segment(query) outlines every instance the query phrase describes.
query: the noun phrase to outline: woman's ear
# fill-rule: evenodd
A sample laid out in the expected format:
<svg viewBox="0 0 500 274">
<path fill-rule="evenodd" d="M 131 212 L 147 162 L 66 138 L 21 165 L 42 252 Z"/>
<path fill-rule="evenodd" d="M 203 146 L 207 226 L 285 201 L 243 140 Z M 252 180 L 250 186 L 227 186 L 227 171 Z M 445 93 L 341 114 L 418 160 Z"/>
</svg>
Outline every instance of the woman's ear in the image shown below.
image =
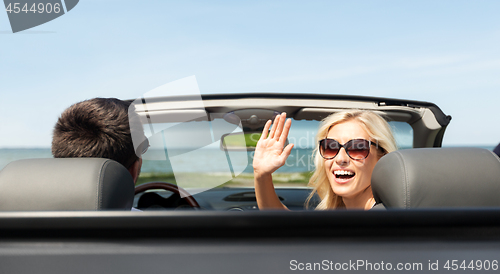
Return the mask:
<svg viewBox="0 0 500 274">
<path fill-rule="evenodd" d="M 386 152 L 379 149 L 377 149 L 377 160 L 381 160 L 379 159 L 381 158 L 388 153 L 386 153 Z"/>
<path fill-rule="evenodd" d="M 378 160 L 385 155 L 388 154 L 388 150 L 387 152 L 383 147 L 379 146 L 377 146 L 377 156 Z"/>
<path fill-rule="evenodd" d="M 136 183 L 140 173 L 142 165 L 142 158 L 138 158 L 128 169 L 129 173 L 131 174 L 134 181 L 134 183 Z"/>
</svg>

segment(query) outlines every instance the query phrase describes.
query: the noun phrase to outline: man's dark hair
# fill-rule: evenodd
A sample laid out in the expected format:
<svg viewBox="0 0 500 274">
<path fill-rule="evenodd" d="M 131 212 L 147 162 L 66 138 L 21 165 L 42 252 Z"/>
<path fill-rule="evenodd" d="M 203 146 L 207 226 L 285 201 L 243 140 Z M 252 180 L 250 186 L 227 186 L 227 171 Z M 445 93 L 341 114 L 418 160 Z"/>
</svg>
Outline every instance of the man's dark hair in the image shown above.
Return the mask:
<svg viewBox="0 0 500 274">
<path fill-rule="evenodd" d="M 129 111 L 130 103 L 114 98 L 95 98 L 74 104 L 63 112 L 57 122 L 53 133 L 52 148 L 52 153 L 55 158 L 86 157 L 106 158 L 114 160 L 129 168 L 138 158 L 135 152 L 129 124 Z"/>
</svg>

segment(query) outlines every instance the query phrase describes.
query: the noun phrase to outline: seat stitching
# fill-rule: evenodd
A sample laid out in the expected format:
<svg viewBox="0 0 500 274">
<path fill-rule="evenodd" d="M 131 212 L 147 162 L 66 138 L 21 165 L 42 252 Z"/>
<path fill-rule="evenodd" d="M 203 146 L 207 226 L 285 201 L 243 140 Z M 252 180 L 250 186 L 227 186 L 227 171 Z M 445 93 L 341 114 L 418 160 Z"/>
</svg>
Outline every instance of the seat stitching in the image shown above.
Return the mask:
<svg viewBox="0 0 500 274">
<path fill-rule="evenodd" d="M 396 150 L 396 154 L 400 160 L 403 176 L 402 181 L 403 179 L 403 189 L 404 205 L 405 209 L 409 208 L 410 204 L 410 199 L 408 183 L 408 176 L 404 158 L 400 152 Z"/>
<path fill-rule="evenodd" d="M 103 165 L 101 165 L 101 168 L 99 176 L 98 186 L 96 196 L 97 196 L 96 203 L 96 210 L 99 210 L 102 203 L 103 182 L 104 180 L 103 176 L 105 167 L 109 164 L 109 160 L 108 162 L 107 159 Z M 101 195 L 98 194 L 101 193 Z"/>
</svg>

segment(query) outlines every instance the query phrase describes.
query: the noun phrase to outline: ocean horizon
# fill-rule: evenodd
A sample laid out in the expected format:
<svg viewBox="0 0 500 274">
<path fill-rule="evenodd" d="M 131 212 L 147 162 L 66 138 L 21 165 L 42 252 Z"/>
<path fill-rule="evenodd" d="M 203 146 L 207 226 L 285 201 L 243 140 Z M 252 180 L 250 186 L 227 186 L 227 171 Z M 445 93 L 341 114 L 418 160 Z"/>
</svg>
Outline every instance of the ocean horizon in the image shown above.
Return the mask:
<svg viewBox="0 0 500 274">
<path fill-rule="evenodd" d="M 38 158 L 53 158 L 50 148 L 0 148 L 0 169 L 2 169 L 10 162 L 23 159 Z M 286 164 L 276 172 L 286 173 L 295 172 L 308 172 L 314 169 L 312 158 L 312 148 L 294 148 Z M 199 151 L 196 161 L 203 164 L 195 165 L 196 172 L 217 172 L 220 168 L 219 163 L 210 159 L 213 155 L 213 151 L 219 149 L 216 148 L 212 149 L 204 149 Z M 149 160 L 143 160 L 142 173 L 172 173 L 173 171 L 169 159 L 161 161 Z M 186 161 L 185 165 L 181 164 L 176 164 L 176 168 L 180 169 L 181 172 L 193 172 L 193 165 L 192 161 Z M 253 157 L 253 152 L 247 152 L 247 156 L 248 164 L 243 173 L 252 173 L 253 171 L 251 164 Z M 472 146 L 443 146 L 446 147 L 472 147 L 483 148 L 492 151 L 496 145 L 474 145 Z M 172 150 L 172 155 L 177 153 Z"/>
</svg>

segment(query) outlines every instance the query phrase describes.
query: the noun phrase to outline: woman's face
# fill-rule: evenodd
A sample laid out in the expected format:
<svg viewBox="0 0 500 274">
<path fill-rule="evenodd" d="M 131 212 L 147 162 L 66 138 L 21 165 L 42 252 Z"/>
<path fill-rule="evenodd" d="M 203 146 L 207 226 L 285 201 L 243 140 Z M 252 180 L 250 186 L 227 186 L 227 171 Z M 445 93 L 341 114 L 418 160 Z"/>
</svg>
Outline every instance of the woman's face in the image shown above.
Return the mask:
<svg viewBox="0 0 500 274">
<path fill-rule="evenodd" d="M 371 145 L 368 157 L 362 160 L 352 160 L 347 154 L 344 148 L 341 148 L 337 155 L 333 159 L 325 160 L 325 169 L 332 189 L 334 193 L 344 198 L 354 198 L 365 190 L 370 186 L 372 172 L 379 158 L 377 154 L 377 148 Z M 333 126 L 328 133 L 327 138 L 335 139 L 342 145 L 353 139 L 364 139 L 369 141 L 373 141 L 360 123 L 356 121 L 347 121 Z"/>
</svg>

